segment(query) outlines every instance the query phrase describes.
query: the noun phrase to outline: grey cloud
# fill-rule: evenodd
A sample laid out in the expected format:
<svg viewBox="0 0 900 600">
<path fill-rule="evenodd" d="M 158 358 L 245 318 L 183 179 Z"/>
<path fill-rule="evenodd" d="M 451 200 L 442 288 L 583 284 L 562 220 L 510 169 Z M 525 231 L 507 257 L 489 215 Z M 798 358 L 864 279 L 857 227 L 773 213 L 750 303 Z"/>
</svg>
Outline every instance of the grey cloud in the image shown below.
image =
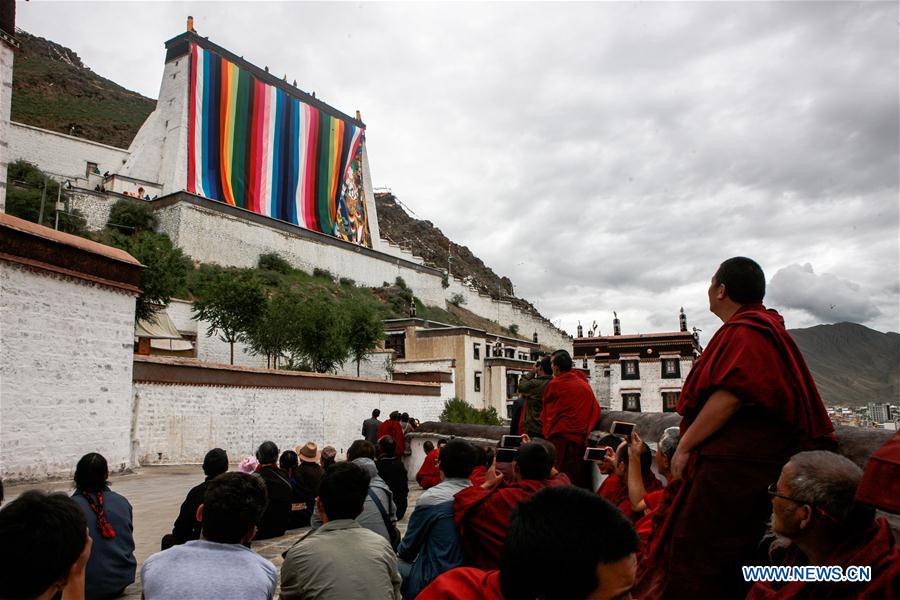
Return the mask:
<svg viewBox="0 0 900 600">
<path fill-rule="evenodd" d="M 855 282 L 841 278 L 829 273 L 816 275 L 810 262 L 803 265 L 796 264 L 790 265 L 777 271 L 768 286 L 768 300 L 776 305 L 805 311 L 823 322 L 832 323 L 846 321 L 864 323 L 881 315 L 881 311 L 872 302 L 868 294 Z"/>
</svg>

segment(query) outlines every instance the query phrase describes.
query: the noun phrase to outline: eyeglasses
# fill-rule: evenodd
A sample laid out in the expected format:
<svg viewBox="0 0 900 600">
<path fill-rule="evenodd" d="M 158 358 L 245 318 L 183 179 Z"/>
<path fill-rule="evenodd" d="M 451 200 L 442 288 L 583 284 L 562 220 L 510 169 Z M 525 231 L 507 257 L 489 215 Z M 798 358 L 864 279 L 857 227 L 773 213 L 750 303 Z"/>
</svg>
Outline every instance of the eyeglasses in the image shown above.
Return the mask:
<svg viewBox="0 0 900 600">
<path fill-rule="evenodd" d="M 773 483 L 768 486 L 767 491 L 770 497 L 776 497 L 780 498 L 802 505 L 810 504 L 812 507 L 812 503 L 807 502 L 788 496 L 778 493 L 777 488 L 777 483 Z"/>
</svg>

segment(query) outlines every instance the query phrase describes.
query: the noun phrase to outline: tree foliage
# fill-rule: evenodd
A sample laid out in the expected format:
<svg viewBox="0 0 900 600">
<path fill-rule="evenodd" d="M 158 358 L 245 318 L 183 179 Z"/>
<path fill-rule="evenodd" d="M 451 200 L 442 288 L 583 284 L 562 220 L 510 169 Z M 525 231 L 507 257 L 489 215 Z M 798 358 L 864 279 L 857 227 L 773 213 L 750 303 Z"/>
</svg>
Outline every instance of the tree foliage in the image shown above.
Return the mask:
<svg viewBox="0 0 900 600">
<path fill-rule="evenodd" d="M 106 226 L 110 231 L 118 231 L 125 234 L 131 234 L 143 231 L 154 231 L 158 225 L 158 219 L 149 205 L 145 204 L 143 200 L 132 200 L 120 199 L 111 207 Z"/>
<path fill-rule="evenodd" d="M 360 363 L 370 351 L 377 347 L 378 343 L 384 339 L 384 325 L 381 315 L 372 303 L 356 303 L 349 306 L 348 315 L 347 343 L 350 356 L 356 363 L 358 377 L 360 373 Z"/>
<path fill-rule="evenodd" d="M 290 355 L 292 348 L 299 336 L 299 324 L 302 318 L 301 307 L 305 301 L 304 297 L 295 292 L 289 291 L 277 291 L 271 295 L 261 310 L 259 318 L 251 329 L 246 332 L 246 340 L 252 352 L 258 355 L 265 355 L 270 366 L 277 369 L 281 358 Z"/>
<path fill-rule="evenodd" d="M 258 261 L 258 269 L 273 271 L 284 275 L 289 273 L 293 270 L 289 262 L 277 253 L 272 252 L 260 255 Z"/>
<path fill-rule="evenodd" d="M 295 363 L 304 361 L 314 370 L 321 373 L 334 371 L 345 362 L 349 354 L 347 342 L 348 320 L 346 307 L 341 303 L 335 303 L 328 292 L 316 292 L 300 306 L 297 336 L 291 345 L 292 358 Z"/>
<path fill-rule="evenodd" d="M 446 401 L 442 412 L 439 417 L 439 421 L 444 422 L 468 424 L 489 425 L 502 425 L 502 422 L 495 408 L 481 409 L 477 409 L 458 397 L 455 397 Z"/>
<path fill-rule="evenodd" d="M 58 196 L 62 203 L 70 199 L 64 187 L 60 190 L 60 184 L 33 165 L 23 160 L 18 160 L 8 165 L 7 179 L 6 212 L 17 217 L 53 228 L 56 224 L 56 203 Z M 59 220 L 58 229 L 65 232 L 84 236 L 86 222 L 79 210 L 73 209 L 68 212 L 60 211 L 58 215 Z M 44 199 L 43 219 L 40 209 L 42 195 Z"/>
<path fill-rule="evenodd" d="M 246 340 L 248 332 L 253 331 L 259 321 L 262 309 L 267 301 L 261 285 L 253 275 L 239 271 L 226 271 L 208 279 L 200 286 L 193 303 L 194 317 L 208 322 L 207 336 L 219 335 L 221 340 L 230 344 L 230 362 L 234 364 L 234 342 Z"/>
</svg>

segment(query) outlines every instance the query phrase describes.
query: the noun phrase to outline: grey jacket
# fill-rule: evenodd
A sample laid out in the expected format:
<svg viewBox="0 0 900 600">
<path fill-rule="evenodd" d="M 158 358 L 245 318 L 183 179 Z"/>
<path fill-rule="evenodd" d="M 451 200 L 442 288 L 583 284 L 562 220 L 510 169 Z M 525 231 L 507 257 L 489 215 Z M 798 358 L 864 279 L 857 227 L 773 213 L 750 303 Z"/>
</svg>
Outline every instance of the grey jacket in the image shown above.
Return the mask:
<svg viewBox="0 0 900 600">
<path fill-rule="evenodd" d="M 396 506 L 393 499 L 393 495 L 387 484 L 378 474 L 376 464 L 369 458 L 359 458 L 351 461 L 365 470 L 371 476 L 369 488 L 379 499 L 387 512 L 390 522 L 395 526 L 397 521 L 396 512 Z M 360 526 L 378 534 L 390 543 L 390 535 L 385 526 L 384 521 L 378 508 L 370 496 L 366 496 L 362 513 L 355 520 Z M 314 531 L 323 525 L 318 512 L 317 505 L 311 518 L 310 526 Z"/>
</svg>

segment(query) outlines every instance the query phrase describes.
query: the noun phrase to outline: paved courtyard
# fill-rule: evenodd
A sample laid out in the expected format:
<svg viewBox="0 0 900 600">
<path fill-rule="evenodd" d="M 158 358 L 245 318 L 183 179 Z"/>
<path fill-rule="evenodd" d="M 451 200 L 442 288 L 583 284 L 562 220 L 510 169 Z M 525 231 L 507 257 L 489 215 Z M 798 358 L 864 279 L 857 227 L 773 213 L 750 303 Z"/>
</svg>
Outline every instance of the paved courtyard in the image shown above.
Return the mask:
<svg viewBox="0 0 900 600">
<path fill-rule="evenodd" d="M 134 520 L 135 554 L 138 564 L 135 583 L 127 588 L 124 598 L 141 599 L 140 569 L 143 563 L 151 554 L 159 551 L 161 537 L 170 532 L 182 502 L 189 489 L 203 480 L 202 468 L 198 465 L 174 466 L 156 466 L 144 467 L 135 472 L 110 476 L 110 487 L 127 498 L 134 508 Z M 284 536 L 267 540 L 253 542 L 252 547 L 255 552 L 268 559 L 280 570 L 282 562 L 281 554 L 307 532 L 308 528 L 289 530 Z M 74 489 L 70 481 L 50 481 L 45 483 L 12 485 L 5 489 L 5 504 L 26 490 L 35 489 L 72 493 Z M 410 514 L 421 491 L 413 481 L 410 486 L 409 507 L 403 520 L 398 523 L 399 531 L 404 532 Z"/>
</svg>

